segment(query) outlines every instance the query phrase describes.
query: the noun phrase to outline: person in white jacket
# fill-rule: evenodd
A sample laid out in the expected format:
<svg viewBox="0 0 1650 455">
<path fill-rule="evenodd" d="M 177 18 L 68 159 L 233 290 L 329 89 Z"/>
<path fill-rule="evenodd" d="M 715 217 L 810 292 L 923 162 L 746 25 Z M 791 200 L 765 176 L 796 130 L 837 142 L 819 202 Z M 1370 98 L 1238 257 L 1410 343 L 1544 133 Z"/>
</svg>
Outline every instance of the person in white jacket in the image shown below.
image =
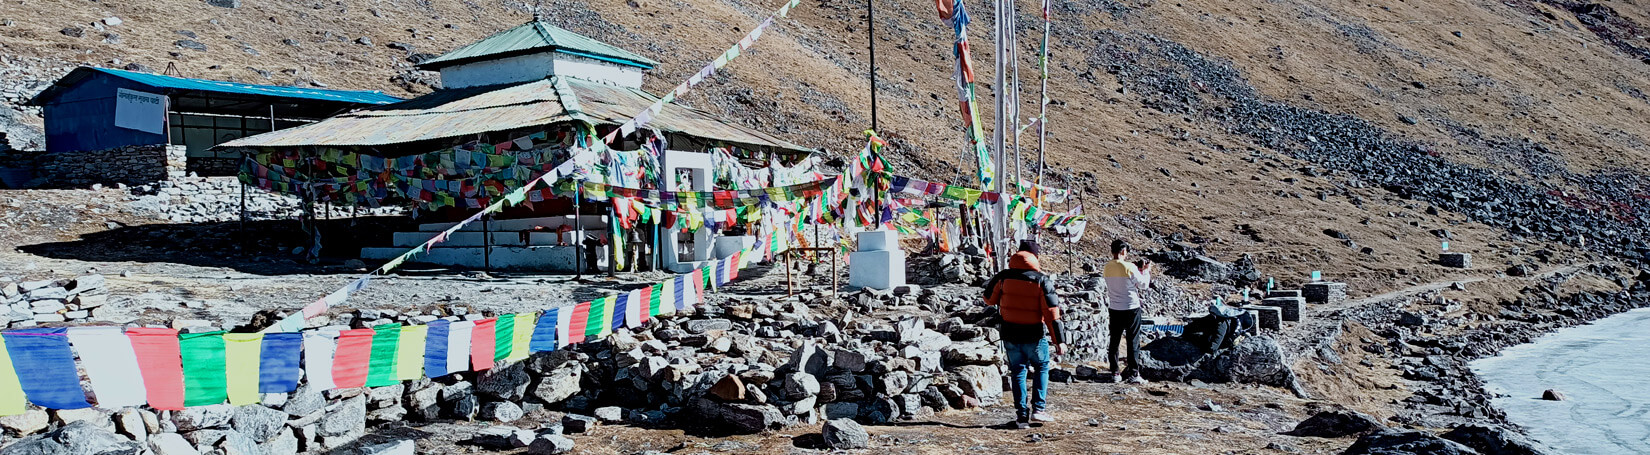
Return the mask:
<svg viewBox="0 0 1650 455">
<path fill-rule="evenodd" d="M 1154 265 L 1147 261 L 1142 267 L 1127 261 L 1129 246 L 1120 238 L 1111 243 L 1112 260 L 1104 266 L 1103 275 L 1107 288 L 1109 343 L 1108 358 L 1114 382 L 1122 382 L 1126 374 L 1129 382 L 1138 384 L 1146 382 L 1140 375 L 1138 360 L 1140 355 L 1138 339 L 1144 307 L 1138 293 L 1150 287 L 1150 273 Z M 1127 367 L 1119 374 L 1119 344 L 1126 338 L 1128 344 Z"/>
</svg>

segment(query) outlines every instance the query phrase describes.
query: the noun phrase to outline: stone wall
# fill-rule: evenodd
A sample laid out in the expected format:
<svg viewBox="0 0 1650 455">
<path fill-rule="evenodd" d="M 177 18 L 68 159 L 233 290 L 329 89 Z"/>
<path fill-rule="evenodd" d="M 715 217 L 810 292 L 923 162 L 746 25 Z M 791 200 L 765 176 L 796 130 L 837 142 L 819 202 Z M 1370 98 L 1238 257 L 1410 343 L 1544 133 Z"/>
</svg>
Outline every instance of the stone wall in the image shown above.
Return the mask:
<svg viewBox="0 0 1650 455">
<path fill-rule="evenodd" d="M 183 176 L 184 147 L 179 146 L 146 145 L 142 146 L 127 146 L 105 150 L 53 153 L 34 151 L 6 151 L 0 159 L 0 166 L 12 168 L 32 168 L 34 177 L 28 186 L 47 188 L 82 188 L 97 184 L 111 185 L 115 184 L 138 185 L 166 180 L 174 175 Z"/>
<path fill-rule="evenodd" d="M 241 184 L 236 177 L 212 177 L 174 176 L 168 180 L 132 187 L 132 207 L 165 220 L 183 223 L 219 222 L 238 220 L 240 215 Z M 297 197 L 269 192 L 249 186 L 246 190 L 248 220 L 295 219 L 302 213 L 301 200 Z M 339 218 L 355 216 L 404 215 L 407 209 L 396 207 L 353 210 L 349 207 L 321 205 L 316 208 L 317 216 L 323 218 Z"/>
</svg>

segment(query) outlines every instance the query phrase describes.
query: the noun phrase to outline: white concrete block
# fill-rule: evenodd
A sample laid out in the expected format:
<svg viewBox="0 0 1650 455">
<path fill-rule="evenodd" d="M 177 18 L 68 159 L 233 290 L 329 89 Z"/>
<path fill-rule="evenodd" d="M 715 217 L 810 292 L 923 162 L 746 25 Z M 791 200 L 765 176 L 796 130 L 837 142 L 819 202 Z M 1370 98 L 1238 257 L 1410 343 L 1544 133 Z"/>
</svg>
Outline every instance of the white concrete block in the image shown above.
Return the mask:
<svg viewBox="0 0 1650 455">
<path fill-rule="evenodd" d="M 899 250 L 899 236 L 897 231 L 891 230 L 877 230 L 857 233 L 858 247 L 857 251 L 888 251 Z"/>
<path fill-rule="evenodd" d="M 898 250 L 892 251 L 861 251 L 849 253 L 850 286 L 855 287 L 888 290 L 905 284 L 906 275 L 905 252 Z"/>
</svg>

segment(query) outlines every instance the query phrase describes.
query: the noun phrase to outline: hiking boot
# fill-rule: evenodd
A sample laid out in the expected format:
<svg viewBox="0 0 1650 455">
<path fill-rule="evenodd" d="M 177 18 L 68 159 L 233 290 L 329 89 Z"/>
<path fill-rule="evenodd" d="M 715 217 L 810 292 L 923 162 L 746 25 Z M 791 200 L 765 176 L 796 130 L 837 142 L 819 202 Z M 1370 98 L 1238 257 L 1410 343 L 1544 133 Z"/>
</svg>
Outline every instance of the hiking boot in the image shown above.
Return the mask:
<svg viewBox="0 0 1650 455">
<path fill-rule="evenodd" d="M 1031 415 L 1030 419 L 1037 422 L 1046 423 L 1050 423 L 1055 421 L 1055 419 L 1045 411 L 1037 411 Z"/>
<path fill-rule="evenodd" d="M 1133 384 L 1146 384 L 1149 382 L 1139 375 L 1133 375 L 1128 379 L 1128 383 Z"/>
<path fill-rule="evenodd" d="M 1016 420 L 1015 425 L 1015 429 L 1030 429 L 1030 421 L 1022 418 Z"/>
</svg>

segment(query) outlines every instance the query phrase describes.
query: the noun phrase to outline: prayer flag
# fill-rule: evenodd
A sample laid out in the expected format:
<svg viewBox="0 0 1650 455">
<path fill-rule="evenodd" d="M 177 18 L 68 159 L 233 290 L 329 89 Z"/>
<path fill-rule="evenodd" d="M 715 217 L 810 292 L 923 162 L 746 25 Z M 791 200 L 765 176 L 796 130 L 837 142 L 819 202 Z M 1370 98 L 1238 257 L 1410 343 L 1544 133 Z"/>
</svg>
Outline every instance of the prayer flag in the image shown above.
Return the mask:
<svg viewBox="0 0 1650 455">
<path fill-rule="evenodd" d="M 225 345 L 226 391 L 229 401 L 233 405 L 240 406 L 259 403 L 260 399 L 258 392 L 259 360 L 263 333 L 227 333 L 222 337 Z"/>
<path fill-rule="evenodd" d="M 366 387 L 381 387 L 400 382 L 396 378 L 396 361 L 401 350 L 401 325 L 397 323 L 384 323 L 384 325 L 373 326 L 373 351 L 366 367 Z"/>
<path fill-rule="evenodd" d="M 470 341 L 471 353 L 471 366 L 474 371 L 481 371 L 490 369 L 494 367 L 493 358 L 495 353 L 496 329 L 497 318 L 487 318 L 475 322 Z"/>
<path fill-rule="evenodd" d="M 694 294 L 689 287 L 693 273 L 688 274 L 679 275 L 674 278 L 674 284 L 673 303 L 675 310 L 684 310 L 689 302 L 688 297 Z"/>
<path fill-rule="evenodd" d="M 448 358 L 449 327 L 450 321 L 439 319 L 431 322 L 427 325 L 428 329 L 426 345 L 424 353 L 424 365 L 425 375 L 432 379 L 443 376 L 448 375 L 447 356 Z"/>
<path fill-rule="evenodd" d="M 571 342 L 570 338 L 573 334 L 578 333 L 573 331 L 570 326 L 575 310 L 575 306 L 565 306 L 555 309 L 556 317 L 556 348 L 561 348 L 566 346 Z"/>
<path fill-rule="evenodd" d="M 89 407 L 75 367 L 74 356 L 64 328 L 35 328 L 4 332 L 5 347 L 28 402 L 51 409 L 79 409 Z"/>
<path fill-rule="evenodd" d="M 5 416 L 21 414 L 27 410 L 27 401 L 9 354 L 6 350 L 3 337 L 0 337 L 0 416 Z"/>
<path fill-rule="evenodd" d="M 448 349 L 448 355 L 446 363 L 448 374 L 466 371 L 470 371 L 471 342 L 475 329 L 475 321 L 459 321 L 451 323 L 450 327 Z"/>
<path fill-rule="evenodd" d="M 117 327 L 76 327 L 68 329 L 67 335 L 72 346 L 80 358 L 80 364 L 85 370 L 99 407 L 112 408 L 143 405 L 148 401 L 142 375 L 131 375 L 132 371 L 139 371 L 138 361 L 130 339 Z"/>
<path fill-rule="evenodd" d="M 497 362 L 504 361 L 510 354 L 514 347 L 515 318 L 511 315 L 502 315 L 497 317 L 495 321 L 494 340 L 494 350 L 492 354 L 492 361 Z"/>
<path fill-rule="evenodd" d="M 334 355 L 336 348 L 336 338 L 339 333 L 328 331 L 318 331 L 304 334 L 304 351 L 303 351 L 305 374 L 307 381 L 310 386 L 319 390 L 328 390 L 336 388 L 332 375 Z M 153 392 L 151 392 L 151 402 L 153 407 Z"/>
<path fill-rule="evenodd" d="M 533 352 L 552 351 L 557 348 L 558 308 L 550 308 L 539 316 L 529 342 L 529 350 Z"/>
<path fill-rule="evenodd" d="M 289 393 L 295 390 L 301 376 L 300 365 L 300 356 L 304 337 L 299 333 L 264 333 L 261 344 L 258 393 Z"/>
<path fill-rule="evenodd" d="M 563 345 L 583 342 L 586 337 L 590 332 L 588 321 L 590 317 L 590 312 L 596 301 L 590 302 L 582 302 L 573 306 L 567 317 L 568 321 L 567 326 L 567 336 L 559 338 L 559 340 L 566 340 Z"/>
<path fill-rule="evenodd" d="M 195 406 L 219 404 L 227 400 L 227 381 L 224 331 L 214 331 L 179 335 L 180 353 L 182 357 L 185 395 L 185 406 Z"/>
<path fill-rule="evenodd" d="M 629 308 L 634 306 L 632 302 L 633 293 L 626 293 L 611 297 L 617 300 L 616 305 L 610 305 L 608 310 L 609 316 L 604 320 L 609 321 L 608 328 L 603 334 L 604 336 L 619 328 L 624 326 L 625 319 L 629 313 Z"/>
<path fill-rule="evenodd" d="M 399 342 L 396 348 L 396 355 L 394 381 L 414 380 L 422 376 L 423 362 L 423 356 L 425 352 L 428 333 L 430 326 L 426 325 L 411 325 L 400 327 Z"/>
<path fill-rule="evenodd" d="M 369 372 L 374 340 L 375 330 L 370 328 L 362 328 L 342 331 L 339 335 L 333 362 L 332 377 L 335 388 L 359 388 L 365 385 Z"/>
<path fill-rule="evenodd" d="M 677 275 L 658 284 L 652 301 L 652 315 L 656 316 L 661 315 L 669 315 L 674 314 L 676 308 L 677 290 L 677 283 L 681 280 L 681 275 Z"/>
<path fill-rule="evenodd" d="M 627 292 L 624 299 L 628 302 L 625 308 L 623 319 L 623 326 L 627 326 L 634 329 L 642 326 L 644 320 L 643 316 L 646 312 L 648 288 L 642 288 Z M 621 326 L 615 323 L 615 329 Z"/>
<path fill-rule="evenodd" d="M 511 351 L 506 360 L 515 361 L 526 359 L 532 351 L 530 346 L 534 332 L 535 324 L 539 316 L 537 312 L 524 312 L 515 315 L 514 338 Z"/>
</svg>

